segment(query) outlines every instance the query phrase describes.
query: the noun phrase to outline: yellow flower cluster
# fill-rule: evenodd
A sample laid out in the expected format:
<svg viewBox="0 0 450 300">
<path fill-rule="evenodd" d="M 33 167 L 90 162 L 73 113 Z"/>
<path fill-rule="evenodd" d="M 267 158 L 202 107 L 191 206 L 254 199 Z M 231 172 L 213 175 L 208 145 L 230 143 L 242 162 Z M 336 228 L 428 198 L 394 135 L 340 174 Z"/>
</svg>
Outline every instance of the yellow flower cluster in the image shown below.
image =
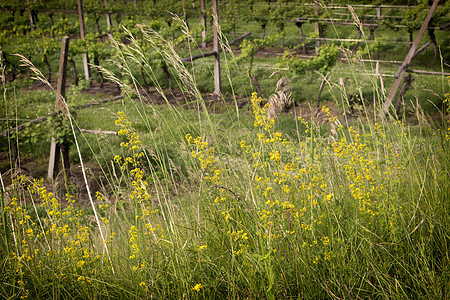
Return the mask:
<svg viewBox="0 0 450 300">
<path fill-rule="evenodd" d="M 137 241 L 138 237 L 138 230 L 136 226 L 134 225 L 132 225 L 129 231 L 129 237 L 130 235 L 129 243 L 131 247 L 132 253 L 129 257 L 130 261 L 132 259 L 136 259 L 138 256 L 140 251 L 139 248 Z"/>
<path fill-rule="evenodd" d="M 368 158 L 367 152 L 368 150 L 366 144 L 362 143 L 359 133 L 350 126 L 349 129 L 353 142 L 347 142 L 346 137 L 342 138 L 339 142 L 335 142 L 332 147 L 337 157 L 346 159 L 343 165 L 351 194 L 359 205 L 359 209 L 367 214 L 372 219 L 377 214 L 371 201 L 381 195 L 380 186 L 375 184 L 373 179 L 376 171 L 374 161 Z"/>
<path fill-rule="evenodd" d="M 216 153 L 214 147 L 210 147 L 208 142 L 203 140 L 199 137 L 193 138 L 190 134 L 186 134 L 186 139 L 189 145 L 195 146 L 191 153 L 192 157 L 198 160 L 205 179 L 207 183 L 211 183 L 215 185 L 222 185 L 222 176 L 224 169 L 220 167 L 220 163 L 214 154 Z"/>
<path fill-rule="evenodd" d="M 122 128 L 118 131 L 118 135 L 124 136 L 127 141 L 125 142 L 121 142 L 120 146 L 132 152 L 123 158 L 119 154 L 114 157 L 115 162 L 121 165 L 121 169 L 124 170 L 129 166 L 133 168 L 138 167 L 139 163 L 139 159 L 145 155 L 140 148 L 141 142 L 137 134 L 133 128 L 131 123 L 128 119 L 124 112 L 118 112 L 118 118 L 114 123 Z"/>
<path fill-rule="evenodd" d="M 273 241 L 296 233 L 301 234 L 305 244 L 311 246 L 304 249 L 305 255 L 318 264 L 320 254 L 326 260 L 330 260 L 332 256 L 329 237 L 322 234 L 322 238 L 326 238 L 324 243 L 318 245 L 317 238 L 321 238 L 321 233 L 327 231 L 324 221 L 327 217 L 327 202 L 333 201 L 334 195 L 330 190 L 320 163 L 321 155 L 317 153 L 315 148 L 308 149 L 304 146 L 308 143 L 312 145 L 315 141 L 312 137 L 314 127 L 300 116 L 299 120 L 306 128 L 305 132 L 312 134 L 305 142 L 301 142 L 299 147 L 288 140 L 283 138 L 281 133 L 274 130 L 274 121 L 266 118 L 264 107 L 260 108 L 261 99 L 256 99 L 253 94 L 252 100 L 255 119 L 255 126 L 262 128 L 262 132 L 257 134 L 259 144 L 256 151 L 244 141 L 241 142 L 241 149 L 250 155 L 253 162 L 255 187 L 259 190 L 265 205 L 259 211 L 259 218 L 265 230 L 263 237 Z M 339 129 L 342 127 L 336 117 L 332 116 L 328 109 L 324 107 L 323 110 L 329 118 L 330 122 L 337 124 Z M 305 150 L 309 150 L 311 155 L 303 155 Z M 315 246 L 313 251 L 308 248 Z"/>
<path fill-rule="evenodd" d="M 238 249 L 237 251 L 233 250 L 234 255 L 239 255 L 244 253 L 247 249 L 249 247 L 248 240 L 249 238 L 247 233 L 242 230 L 237 230 L 239 231 L 229 231 L 226 233 L 230 236 L 230 240 L 235 243 Z"/>
<path fill-rule="evenodd" d="M 203 287 L 201 283 L 196 284 L 193 288 L 192 286 L 192 290 L 199 292 Z"/>
<path fill-rule="evenodd" d="M 321 110 L 322 110 L 322 112 L 326 113 L 327 118 L 328 116 L 328 121 L 331 123 L 335 123 L 337 121 L 337 117 L 332 115 L 329 108 L 325 106 L 323 106 Z M 341 125 L 337 128 L 340 129 L 342 128 L 342 125 L 338 124 Z"/>
<path fill-rule="evenodd" d="M 264 100 L 260 97 L 258 97 L 256 92 L 254 92 L 253 94 L 252 92 L 251 100 L 253 113 L 255 117 L 254 126 L 256 127 L 260 127 L 264 128 L 265 131 L 269 131 L 273 128 L 275 121 L 275 120 L 268 117 L 267 112 L 270 107 L 270 103 L 266 103 L 262 108 L 261 104 Z"/>
<path fill-rule="evenodd" d="M 95 265 L 104 255 L 95 253 L 95 248 L 92 244 L 91 231 L 82 210 L 73 208 L 76 200 L 72 195 L 66 194 L 65 201 L 59 201 L 53 193 L 48 191 L 41 180 L 35 179 L 27 184 L 28 196 L 26 201 L 14 196 L 2 212 L 8 213 L 16 243 L 12 250 L 12 256 L 16 262 L 16 272 L 21 278 L 26 271 L 41 274 L 51 271 L 53 277 L 61 279 L 67 278 L 69 273 L 78 278 L 78 282 L 82 284 L 89 284 L 96 272 L 101 271 Z M 24 290 L 21 297 L 26 298 L 28 294 L 25 281 L 20 280 Z M 13 180 L 13 184 L 18 184 L 26 180 L 22 175 Z M 35 214 L 31 217 L 26 207 L 31 201 L 32 209 Z"/>
<path fill-rule="evenodd" d="M 115 124 L 123 128 L 119 130 L 118 135 L 120 135 L 125 136 L 128 141 L 126 142 L 122 142 L 121 145 L 123 147 L 128 148 L 132 150 L 138 150 L 141 143 L 137 134 L 131 126 L 132 124 L 128 119 L 124 112 L 118 112 L 118 114 L 119 118 L 115 121 Z"/>
<path fill-rule="evenodd" d="M 132 189 L 130 195 L 131 199 L 140 203 L 144 201 L 149 204 L 152 196 L 148 190 L 148 184 L 144 179 L 144 172 L 141 167 L 140 160 L 144 155 L 144 152 L 140 149 L 141 142 L 138 135 L 132 127 L 132 123 L 128 119 L 124 112 L 118 112 L 118 118 L 115 123 L 122 128 L 117 134 L 122 135 L 128 140 L 126 142 L 122 142 L 120 146 L 132 152 L 124 157 L 117 155 L 114 157 L 114 161 L 119 164 L 122 171 L 127 171 L 130 177 Z M 145 206 L 143 211 L 146 211 Z M 145 213 L 141 216 L 144 217 Z"/>
<path fill-rule="evenodd" d="M 128 176 L 129 192 L 129 196 L 132 201 L 131 203 L 134 207 L 135 218 L 134 223 L 128 230 L 129 259 L 132 266 L 132 270 L 136 272 L 135 277 L 140 287 L 146 287 L 146 280 L 142 281 L 145 271 L 146 263 L 142 261 L 148 250 L 148 246 L 154 242 L 159 243 L 164 237 L 164 232 L 160 225 L 154 221 L 154 217 L 159 213 L 158 209 L 153 208 L 150 190 L 150 186 L 146 179 L 146 174 L 141 164 L 141 160 L 145 155 L 142 149 L 142 144 L 131 123 L 123 112 L 119 112 L 116 124 L 122 128 L 117 134 L 124 136 L 127 141 L 120 143 L 123 149 L 125 154 L 124 156 L 115 155 L 114 161 L 121 166 L 121 170 Z"/>
<path fill-rule="evenodd" d="M 383 145 L 383 163 L 376 163 L 375 158 L 371 158 L 375 154 L 367 144 L 363 142 L 359 133 L 354 128 L 349 127 L 350 138 L 344 137 L 332 145 L 332 149 L 342 165 L 346 180 L 345 185 L 349 191 L 356 207 L 361 213 L 367 225 L 377 227 L 387 226 L 393 228 L 398 216 L 397 212 L 398 208 L 391 204 L 389 192 L 393 185 L 398 184 L 404 179 L 401 174 L 405 170 L 405 166 L 401 162 L 399 154 L 394 143 L 386 140 L 386 136 L 383 127 L 377 123 L 374 126 L 374 138 L 381 141 L 375 140 L 375 145 Z"/>
</svg>

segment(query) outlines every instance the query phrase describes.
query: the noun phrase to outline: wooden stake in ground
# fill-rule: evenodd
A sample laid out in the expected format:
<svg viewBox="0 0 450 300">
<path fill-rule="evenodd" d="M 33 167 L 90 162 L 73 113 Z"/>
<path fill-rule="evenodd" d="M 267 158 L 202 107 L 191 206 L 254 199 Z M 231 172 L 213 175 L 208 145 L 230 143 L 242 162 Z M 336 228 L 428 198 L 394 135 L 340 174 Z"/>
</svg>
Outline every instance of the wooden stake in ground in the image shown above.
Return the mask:
<svg viewBox="0 0 450 300">
<path fill-rule="evenodd" d="M 376 77 L 379 78 L 380 82 L 381 92 L 384 97 L 386 91 L 385 90 L 384 82 L 382 74 L 381 74 L 379 61 L 377 61 L 376 64 Z"/>
<path fill-rule="evenodd" d="M 111 20 L 111 14 L 107 11 L 106 12 L 106 21 L 108 30 L 110 30 L 112 25 Z M 105 9 L 107 10 L 108 9 L 108 4 L 107 0 L 104 0 Z"/>
<path fill-rule="evenodd" d="M 318 21 L 315 21 L 314 24 L 315 35 L 317 40 L 315 42 L 315 54 L 318 55 L 318 54 L 320 43 L 319 39 L 318 39 L 320 34 L 320 30 Z M 319 17 L 318 12 L 319 14 L 319 2 L 318 0 L 314 0 L 314 10 L 315 18 L 318 19 Z"/>
<path fill-rule="evenodd" d="M 295 24 L 299 29 L 300 44 L 302 45 L 303 51 L 307 52 L 306 51 L 306 47 L 304 43 L 304 36 L 302 26 L 304 24 L 307 22 L 307 18 L 302 17 L 300 18 L 295 19 Z"/>
<path fill-rule="evenodd" d="M 64 102 L 65 90 L 65 86 L 67 70 L 68 51 L 69 43 L 69 37 L 65 36 L 62 40 L 62 44 L 60 58 L 60 62 L 58 76 L 56 99 L 55 106 L 55 110 L 61 110 L 65 116 L 69 115 L 68 114 L 67 107 Z M 69 147 L 67 143 L 66 144 L 58 145 L 54 137 L 52 137 L 50 153 L 48 173 L 47 180 L 53 180 L 54 176 L 58 171 L 58 163 L 60 156 L 60 151 L 62 152 L 64 163 L 64 167 L 67 171 L 70 167 L 69 154 Z"/>
<path fill-rule="evenodd" d="M 384 104 L 382 109 L 384 116 L 388 115 L 388 110 L 401 84 L 405 74 L 406 70 L 410 63 L 413 58 L 419 43 L 424 33 L 433 14 L 436 9 L 439 0 L 434 0 L 434 1 L 425 20 L 424 21 L 419 32 L 404 61 L 402 65 L 400 66 L 396 76 L 396 79 Z"/>
<path fill-rule="evenodd" d="M 316 102 L 316 107 L 318 108 L 320 105 L 320 97 L 322 93 L 324 88 L 327 81 L 327 79 L 331 72 L 328 72 L 323 78 L 322 82 L 320 86 L 319 91 Z"/>
<path fill-rule="evenodd" d="M 218 15 L 218 0 L 213 0 L 213 51 L 215 52 L 214 65 L 214 94 L 218 97 L 220 97 L 221 93 L 221 84 L 220 59 L 220 47 L 218 35 L 218 24 L 219 20 Z"/>
<path fill-rule="evenodd" d="M 406 76 L 404 81 L 397 99 L 397 102 L 395 108 L 397 116 L 400 112 L 401 105 L 403 101 L 403 96 L 406 92 L 409 85 L 413 82 L 412 75 L 410 74 L 407 75 L 409 76 Z"/>
<path fill-rule="evenodd" d="M 82 0 L 77 0 L 78 6 L 78 11 L 80 27 L 80 38 L 83 39 L 85 38 L 85 30 L 84 13 L 82 5 Z M 90 73 L 89 62 L 87 53 L 82 53 L 83 64 L 85 77 L 86 82 L 89 82 L 90 78 L 91 78 Z"/>
<path fill-rule="evenodd" d="M 32 8 L 30 4 L 30 0 L 27 0 L 27 5 L 26 5 L 28 12 L 30 20 L 30 27 L 31 31 L 33 31 L 39 27 L 38 22 L 38 10 L 37 12 L 36 8 Z M 21 16 L 23 13 L 24 12 L 21 12 Z M 13 12 L 14 15 L 14 9 L 12 12 Z M 36 2 L 35 0 L 32 2 Z M 50 21 L 52 21 L 51 19 Z"/>
<path fill-rule="evenodd" d="M 201 33 L 202 37 L 201 47 L 204 48 L 208 47 L 207 46 L 206 37 L 207 24 L 206 15 L 205 4 L 205 0 L 200 0 L 201 4 L 201 23 L 203 28 Z"/>
<path fill-rule="evenodd" d="M 382 17 L 382 10 L 381 5 L 379 5 L 376 10 L 377 12 L 376 17 L 377 15 L 377 20 L 380 24 Z"/>
</svg>

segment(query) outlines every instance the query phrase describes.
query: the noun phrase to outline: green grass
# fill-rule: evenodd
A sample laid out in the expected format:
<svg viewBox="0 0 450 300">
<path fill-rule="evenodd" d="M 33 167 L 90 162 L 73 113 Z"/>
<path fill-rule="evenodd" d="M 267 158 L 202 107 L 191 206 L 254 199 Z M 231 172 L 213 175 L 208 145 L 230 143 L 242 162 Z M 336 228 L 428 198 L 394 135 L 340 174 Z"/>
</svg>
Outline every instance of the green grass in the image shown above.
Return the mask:
<svg viewBox="0 0 450 300">
<path fill-rule="evenodd" d="M 351 77 L 347 92 L 360 93 L 368 100 L 355 117 L 344 116 L 342 110 L 323 108 L 317 117 L 300 119 L 292 112 L 269 119 L 260 98 L 250 96 L 252 89 L 241 67 L 224 63 L 224 85 L 228 101 L 208 106 L 200 91 L 210 88 L 210 65 L 201 62 L 186 70 L 171 56 L 165 58 L 173 65 L 176 78 L 188 78 L 178 84 L 188 104 L 174 105 L 145 104 L 128 96 L 144 97 L 138 91 L 128 92 L 127 98 L 98 107 L 77 111 L 72 120 L 85 129 L 120 130 L 120 136 L 87 135 L 74 131 L 78 143 L 71 154 L 76 167 L 97 165 L 98 172 L 82 170 L 90 179 L 91 195 L 77 193 L 71 185 L 83 185 L 83 180 L 62 182 L 67 186 L 53 193 L 41 182 L 17 176 L 11 184 L 1 188 L 0 254 L 1 298 L 85 298 L 234 299 L 415 298 L 444 299 L 449 292 L 449 218 L 447 200 L 449 196 L 449 124 L 435 124 L 421 114 L 427 99 L 437 102 L 426 112 L 448 113 L 448 81 L 429 81 L 425 86 L 436 93 L 425 91 L 418 83 L 407 93 L 406 102 L 419 99 L 402 122 L 379 116 L 383 97 L 372 94 L 380 89 L 378 81 L 365 73 L 374 73 L 371 66 L 337 64 L 321 99 L 333 101 L 337 107 L 347 107 L 345 95 L 339 85 L 339 77 Z M 314 100 L 321 78 L 309 75 L 290 78 L 294 101 Z M 39 97 L 23 97 L 24 104 L 35 102 L 38 113 L 52 106 L 52 94 L 36 93 Z M 269 80 L 267 70 L 260 71 L 263 94 L 271 95 L 279 76 Z M 234 96 L 253 101 L 239 111 L 235 108 Z M 73 102 L 91 102 L 75 90 L 71 95 Z M 120 45 L 116 52 L 126 51 L 128 46 Z M 11 94 L 6 94 L 4 100 L 10 105 Z M 187 76 L 189 70 L 194 73 L 193 82 Z M 256 68 L 265 62 L 257 58 Z M 393 83 L 386 78 L 385 87 Z M 158 83 L 158 74 L 151 79 Z"/>
<path fill-rule="evenodd" d="M 9 230 L 11 250 L 25 255 L 23 260 L 5 260 L 2 276 L 14 289 L 2 289 L 2 296 L 57 297 L 85 298 L 97 295 L 114 298 L 156 297 L 161 298 L 287 298 L 378 297 L 382 298 L 417 297 L 445 298 L 448 275 L 448 217 L 445 200 L 448 196 L 448 145 L 441 146 L 442 139 L 437 131 L 426 126 L 411 128 L 398 124 L 353 124 L 358 133 L 344 126 L 339 133 L 335 144 L 330 144 L 328 131 L 313 122 L 301 126 L 300 141 L 259 143 L 254 134 L 259 132 L 269 138 L 276 137 L 277 128 L 291 127 L 292 116 L 279 118 L 274 129 L 263 130 L 253 127 L 246 113 L 238 123 L 228 127 L 231 115 L 221 114 L 221 121 L 230 133 L 214 139 L 205 125 L 198 143 L 188 144 L 180 137 L 190 130 L 165 122 L 155 139 L 147 139 L 145 130 L 139 130 L 142 143 L 136 152 L 125 148 L 111 151 L 125 158 L 144 151 L 149 157 L 152 150 L 175 160 L 173 168 L 159 169 L 165 163 L 157 158 L 148 166 L 146 157 L 139 163 L 120 171 L 121 164 L 115 164 L 115 174 L 111 174 L 111 189 L 104 190 L 95 206 L 104 219 L 99 225 L 107 238 L 110 258 L 106 256 L 96 223 L 92 221 L 92 209 L 71 207 L 61 198 L 61 206 L 49 203 L 49 194 L 41 189 L 39 193 L 26 196 L 19 193 L 20 187 L 9 195 L 17 197 L 16 203 L 3 199 L 9 208 L 22 207 L 21 213 L 11 213 L 17 239 L 22 242 L 14 243 Z M 157 149 L 163 131 L 170 142 L 178 144 L 178 149 Z M 253 166 L 256 161 L 251 154 L 261 153 L 261 167 Z M 135 166 L 144 172 L 142 179 L 130 172 Z M 194 128 L 200 126 L 185 120 L 178 120 L 179 124 Z M 247 152 L 238 145 L 242 139 L 252 146 Z M 185 168 L 174 181 L 170 173 L 180 168 Z M 51 242 L 51 255 L 47 256 L 47 243 L 44 238 Z M 281 159 L 272 158 L 273 151 L 280 151 Z M 46 214 L 56 209 L 59 213 L 50 217 Z M 83 238 L 84 226 L 89 228 L 87 237 Z M 215 171 L 220 171 L 216 178 L 208 179 Z M 358 174 L 369 177 L 361 182 Z M 370 196 L 358 193 L 363 188 Z M 191 156 L 191 149 L 197 152 L 196 158 Z M 210 150 L 210 144 L 222 151 Z M 65 226 L 71 230 L 64 237 Z M 137 121 L 126 127 L 132 130 Z M 55 231 L 47 232 L 54 223 Z M 162 113 L 161 123 L 168 116 Z M 131 116 L 133 107 L 127 106 Z M 142 189 L 144 181 L 150 185 Z M 29 197 L 33 198 L 36 204 L 32 205 Z"/>
</svg>

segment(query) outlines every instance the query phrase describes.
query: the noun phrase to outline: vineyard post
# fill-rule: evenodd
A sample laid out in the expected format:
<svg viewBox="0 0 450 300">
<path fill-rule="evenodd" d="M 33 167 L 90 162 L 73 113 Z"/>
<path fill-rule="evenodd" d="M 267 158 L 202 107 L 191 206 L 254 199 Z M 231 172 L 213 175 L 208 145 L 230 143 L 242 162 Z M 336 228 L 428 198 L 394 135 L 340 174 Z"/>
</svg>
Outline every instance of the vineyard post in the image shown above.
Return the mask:
<svg viewBox="0 0 450 300">
<path fill-rule="evenodd" d="M 316 103 L 316 107 L 319 108 L 320 104 L 320 97 L 326 84 L 328 77 L 331 73 L 331 71 L 329 71 L 323 78 L 323 79 L 319 88 L 318 97 L 317 95 Z"/>
<path fill-rule="evenodd" d="M 68 111 L 66 106 L 64 102 L 67 67 L 68 56 L 69 40 L 70 40 L 68 36 L 64 36 L 62 40 L 62 44 L 60 58 L 60 63 L 59 67 L 58 76 L 56 96 L 55 107 L 55 111 L 61 110 L 65 117 L 69 116 L 68 115 Z M 49 181 L 53 180 L 54 176 L 58 171 L 58 163 L 60 156 L 60 151 L 64 152 L 63 153 L 64 167 L 67 171 L 70 167 L 69 154 L 69 145 L 65 144 L 61 145 L 56 142 L 54 136 L 52 136 L 49 162 L 48 173 L 47 177 Z"/>
<path fill-rule="evenodd" d="M 110 29 L 112 25 L 111 20 L 111 16 L 109 12 L 107 11 L 106 12 L 106 21 L 108 30 L 110 30 Z M 107 10 L 108 9 L 108 4 L 107 0 L 104 0 L 105 9 Z"/>
<path fill-rule="evenodd" d="M 406 70 L 414 56 L 415 56 L 416 50 L 421 39 L 436 8 L 439 0 L 434 0 L 432 5 L 427 16 L 424 21 L 414 42 L 409 51 L 403 63 L 400 67 L 396 75 L 396 79 L 383 106 L 382 111 L 384 116 L 388 116 L 388 110 L 391 104 L 404 77 Z"/>
<path fill-rule="evenodd" d="M 214 59 L 214 94 L 218 97 L 220 97 L 221 93 L 220 62 L 220 47 L 218 33 L 218 24 L 219 20 L 218 13 L 218 0 L 213 0 L 213 51 L 215 52 Z"/>
<path fill-rule="evenodd" d="M 369 39 L 373 41 L 375 39 L 374 34 L 375 31 L 377 27 L 375 26 L 369 26 L 369 33 L 370 31 Z"/>
<path fill-rule="evenodd" d="M 319 39 L 319 34 L 320 32 L 318 19 L 319 15 L 318 16 L 319 10 L 319 0 L 314 0 L 314 12 L 316 20 L 314 23 L 314 29 L 316 38 L 315 45 L 315 54 L 317 55 L 318 53 L 320 44 Z"/>
<path fill-rule="evenodd" d="M 29 6 L 30 5 L 29 0 L 27 0 L 27 3 L 29 15 L 30 21 L 31 31 L 34 31 L 34 22 L 32 12 Z"/>
<path fill-rule="evenodd" d="M 380 70 L 380 63 L 378 59 L 376 62 L 376 77 L 379 78 L 380 82 L 380 86 L 382 95 L 384 96 L 386 92 L 385 89 L 384 82 L 382 74 Z"/>
<path fill-rule="evenodd" d="M 307 18 L 303 17 L 302 17 L 295 19 L 295 24 L 299 29 L 300 45 L 301 43 L 304 52 L 306 52 L 306 47 L 304 41 L 304 36 L 303 32 L 302 25 L 307 22 Z"/>
<path fill-rule="evenodd" d="M 360 40 L 362 35 L 362 24 L 360 24 L 360 27 L 357 23 L 356 26 L 358 31 L 357 40 Z M 352 55 L 354 55 L 359 44 L 359 41 L 357 41 L 355 45 L 353 47 L 351 51 L 352 53 Z"/>
<path fill-rule="evenodd" d="M 85 38 L 85 30 L 84 13 L 82 5 L 82 0 L 77 0 L 78 6 L 78 11 L 80 27 L 80 38 L 83 39 Z M 91 76 L 90 75 L 89 62 L 87 53 L 85 52 L 86 53 L 82 53 L 83 64 L 85 77 L 86 82 L 89 82 Z"/>
<path fill-rule="evenodd" d="M 376 10 L 377 10 L 377 16 L 376 14 L 377 18 L 377 21 L 380 22 L 381 22 L 382 14 L 381 9 L 381 5 L 379 5 Z"/>
<path fill-rule="evenodd" d="M 403 96 L 406 92 L 409 86 L 413 81 L 412 75 L 410 74 L 408 74 L 403 82 L 403 84 L 400 90 L 400 92 L 398 96 L 396 105 L 395 106 L 396 114 L 399 115 L 402 102 L 403 102 Z"/>
<path fill-rule="evenodd" d="M 208 47 L 207 46 L 206 37 L 207 24 L 205 6 L 205 0 L 200 0 L 201 4 L 201 23 L 203 28 L 201 33 L 202 37 L 201 47 L 204 48 Z"/>
<path fill-rule="evenodd" d="M 16 137 L 11 137 L 9 140 L 10 149 L 11 157 L 11 161 L 13 162 L 14 166 L 14 168 L 19 169 L 20 169 L 20 159 L 18 147 L 18 139 L 16 134 Z"/>
</svg>

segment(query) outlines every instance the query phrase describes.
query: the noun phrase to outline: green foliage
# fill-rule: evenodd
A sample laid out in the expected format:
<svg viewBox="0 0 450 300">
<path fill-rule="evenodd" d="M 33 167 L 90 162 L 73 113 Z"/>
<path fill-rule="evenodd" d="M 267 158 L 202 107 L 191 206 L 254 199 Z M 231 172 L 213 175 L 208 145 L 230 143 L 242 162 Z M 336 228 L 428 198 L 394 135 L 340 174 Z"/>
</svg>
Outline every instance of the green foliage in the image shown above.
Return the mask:
<svg viewBox="0 0 450 300">
<path fill-rule="evenodd" d="M 259 3 L 261 4 L 255 7 L 257 8 L 254 8 L 254 12 L 248 16 L 247 17 L 248 19 L 252 21 L 256 21 L 261 27 L 265 28 L 269 22 L 270 21 L 271 11 L 271 6 L 265 3 Z"/>
<path fill-rule="evenodd" d="M 250 70 L 252 67 L 254 58 L 258 51 L 266 47 L 273 45 L 279 40 L 279 35 L 274 35 L 264 38 L 266 39 L 256 39 L 250 40 L 246 39 L 240 44 L 241 54 L 235 58 L 236 62 L 239 63 L 244 62 L 248 63 Z"/>
<path fill-rule="evenodd" d="M 96 57 L 101 60 L 111 57 L 114 55 L 113 49 L 108 42 L 103 42 L 99 41 L 99 39 L 96 35 L 92 33 L 88 33 L 83 40 L 76 40 L 77 45 L 73 48 L 75 48 L 74 53 L 80 53 L 87 52 L 89 55 L 90 61 L 93 61 L 95 56 Z"/>
<path fill-rule="evenodd" d="M 52 129 L 50 137 L 53 136 L 55 140 L 58 144 L 64 144 L 62 143 L 69 144 L 69 145 L 73 143 L 73 137 L 70 125 L 68 118 L 60 116 L 53 117 L 49 117 L 48 120 Z"/>
<path fill-rule="evenodd" d="M 283 56 L 283 60 L 281 64 L 288 66 L 290 71 L 296 74 L 302 75 L 307 71 L 318 71 L 323 73 L 329 71 L 336 63 L 338 52 L 338 48 L 333 44 L 326 45 L 322 45 L 320 46 L 318 54 L 312 58 L 308 59 L 299 59 L 295 57 L 287 51 Z"/>
<path fill-rule="evenodd" d="M 168 63 L 184 94 L 187 105 L 147 105 L 137 83 L 133 92 L 123 89 L 129 97 L 100 109 L 86 111 L 79 124 L 119 131 L 119 137 L 80 135 L 80 156 L 90 149 L 90 164 L 101 162 L 102 172 L 96 179 L 101 180 L 90 194 L 55 196 L 41 181 L 15 177 L 8 188 L 8 197 L 2 196 L 0 235 L 4 241 L 0 246 L 4 257 L 0 275 L 4 284 L 0 291 L 3 298 L 101 298 L 216 299 L 377 298 L 444 298 L 448 291 L 448 246 L 449 236 L 447 167 L 450 161 L 448 126 L 437 129 L 421 121 L 412 128 L 400 123 L 376 123 L 367 113 L 359 119 L 347 119 L 339 112 L 335 115 L 325 106 L 318 114 L 322 119 L 293 118 L 291 114 L 284 114 L 275 119 L 268 116 L 269 104 L 255 96 L 243 98 L 252 104 L 247 111 L 239 111 L 223 102 L 216 103 L 224 112 L 213 111 L 198 90 L 199 79 L 180 63 L 172 44 L 187 46 L 191 39 L 183 35 L 173 37 L 163 21 L 154 24 L 163 28 L 158 33 L 144 27 L 144 40 L 134 40 L 131 31 L 117 31 L 114 52 L 124 70 L 123 84 L 133 87 L 136 81 L 134 68 L 142 66 L 147 75 L 158 84 L 153 67 Z M 316 57 L 302 61 L 286 53 L 285 63 L 293 73 L 302 74 L 309 70 L 328 71 L 336 62 L 338 50 L 333 44 L 322 47 Z M 18 97 L 19 107 L 32 109 L 34 113 L 53 110 L 54 96 L 45 91 L 37 97 Z M 272 45 L 277 37 L 242 42 L 242 52 L 237 61 L 252 65 L 258 50 Z M 51 122 L 59 142 L 65 142 L 69 134 L 67 119 L 53 118 Z M 8 100 L 4 110 L 14 117 L 14 101 Z M 89 37 L 84 47 L 97 43 L 95 37 Z M 330 76 L 331 86 L 339 86 L 336 77 Z M 163 90 L 159 89 L 160 97 L 166 97 Z M 340 91 L 342 100 L 348 95 Z M 129 98 L 136 95 L 141 101 Z"/>
<path fill-rule="evenodd" d="M 368 56 L 378 52 L 379 53 L 389 49 L 389 45 L 386 43 L 384 39 L 375 38 L 375 40 L 369 43 L 367 43 L 365 47 L 357 51 L 362 55 L 364 55 L 365 57 L 369 57 Z"/>
<path fill-rule="evenodd" d="M 226 33 L 231 31 L 231 32 L 235 33 L 238 23 L 240 16 L 240 9 L 242 9 L 242 7 L 240 7 L 239 2 L 237 2 L 229 1 L 224 4 L 223 9 L 221 6 L 221 9 L 220 14 L 221 18 L 220 22 L 222 31 Z"/>
<path fill-rule="evenodd" d="M 404 16 L 404 19 L 402 19 L 402 25 L 403 25 L 407 26 L 409 31 L 413 31 L 418 30 L 421 26 L 428 12 L 428 2 L 426 1 L 420 1 L 417 5 L 407 10 Z M 394 25 L 391 21 L 387 21 L 383 24 L 390 26 Z"/>
</svg>

